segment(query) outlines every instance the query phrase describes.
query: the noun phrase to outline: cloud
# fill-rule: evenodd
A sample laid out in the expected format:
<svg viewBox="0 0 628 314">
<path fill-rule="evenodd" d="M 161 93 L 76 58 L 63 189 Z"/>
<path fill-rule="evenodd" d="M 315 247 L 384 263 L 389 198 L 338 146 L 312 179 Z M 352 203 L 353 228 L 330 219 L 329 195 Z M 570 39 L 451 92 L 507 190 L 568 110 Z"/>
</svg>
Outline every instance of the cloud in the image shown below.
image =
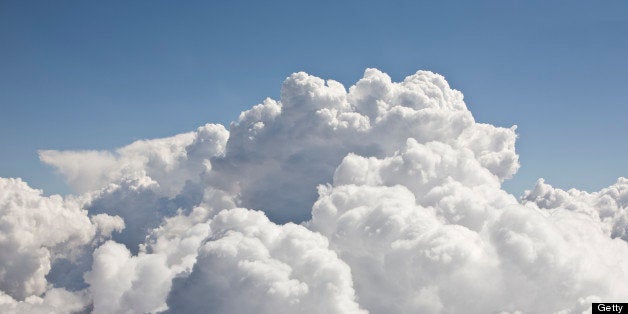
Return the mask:
<svg viewBox="0 0 628 314">
<path fill-rule="evenodd" d="M 531 190 L 526 191 L 522 199 L 524 204 L 538 207 L 542 209 L 549 210 L 560 208 L 564 208 L 574 212 L 585 214 L 590 218 L 601 224 L 604 232 L 614 238 L 619 238 L 628 241 L 628 197 L 628 179 L 622 177 L 618 179 L 616 183 L 607 188 L 603 189 L 598 192 L 590 193 L 573 189 L 566 191 L 555 188 L 548 184 L 542 179 L 537 180 L 535 187 Z"/>
<path fill-rule="evenodd" d="M 516 126 L 506 128 L 476 122 L 464 102 L 462 93 L 450 87 L 442 76 L 422 70 L 397 83 L 380 70 L 366 69 L 364 77 L 347 90 L 341 83 L 298 72 L 285 79 L 279 100 L 268 99 L 246 111 L 226 130 L 222 125 L 207 124 L 191 132 L 160 139 L 138 141 L 114 151 L 40 151 L 40 160 L 54 167 L 80 195 L 45 197 L 18 179 L 2 179 L 0 193 L 0 248 L 7 253 L 0 258 L 0 309 L 69 312 L 88 307 L 95 313 L 157 312 L 275 313 L 392 313 L 585 312 L 593 301 L 619 301 L 628 294 L 627 179 L 621 178 L 610 187 L 594 193 L 555 189 L 541 180 L 519 200 L 501 189 L 501 183 L 514 175 L 520 166 L 515 148 Z"/>
<path fill-rule="evenodd" d="M 348 155 L 335 172 L 333 185 L 319 187 L 319 198 L 313 208 L 313 219 L 306 225 L 330 239 L 331 247 L 351 268 L 358 297 L 364 307 L 374 313 L 482 313 L 500 311 L 547 312 L 574 311 L 584 299 L 619 300 L 628 292 L 626 281 L 628 246 L 625 241 L 610 238 L 599 221 L 567 209 L 544 211 L 522 205 L 501 189 L 497 180 L 476 161 L 473 154 L 462 153 L 440 143 L 421 144 L 409 139 L 406 147 L 394 156 L 381 159 Z"/>
<path fill-rule="evenodd" d="M 105 215 L 94 217 L 96 224 L 91 222 L 79 199 L 71 198 L 63 198 L 57 195 L 43 197 L 41 191 L 33 189 L 19 179 L 8 179 L 0 178 L 0 252 L 0 289 L 5 295 L 23 301 L 26 297 L 43 295 L 49 288 L 49 283 L 46 278 L 51 269 L 51 263 L 59 259 L 75 260 L 82 254 L 85 247 L 92 244 L 95 236 L 108 237 L 110 233 L 123 227 L 121 219 Z"/>
<path fill-rule="evenodd" d="M 120 313 L 123 309 L 138 313 L 154 312 L 166 309 L 162 301 L 169 290 L 172 277 L 166 263 L 165 256 L 160 254 L 141 254 L 137 256 L 132 256 L 129 250 L 124 245 L 109 241 L 95 250 L 92 270 L 85 275 L 86 282 L 90 285 L 89 290 L 93 299 L 94 313 Z"/>
<path fill-rule="evenodd" d="M 173 277 L 184 274 L 189 273 L 196 262 L 199 248 L 209 235 L 209 226 L 207 222 L 210 212 L 201 207 L 197 207 L 187 215 L 179 215 L 165 219 L 163 224 L 152 232 L 151 237 L 146 244 L 141 246 L 139 254 L 133 255 L 125 245 L 110 240 L 94 251 L 93 264 L 90 271 L 85 274 L 86 281 L 89 285 L 89 293 L 93 300 L 93 313 L 146 313 L 167 310 L 166 299 L 171 289 Z"/>
<path fill-rule="evenodd" d="M 199 174 L 203 172 L 209 158 L 223 153 L 229 132 L 221 125 L 208 124 L 199 128 L 195 131 L 166 138 L 150 140 L 141 140 L 124 147 L 118 149 L 114 152 L 104 151 L 70 151 L 40 150 L 39 154 L 41 161 L 54 167 L 77 192 L 83 193 L 107 187 L 110 183 L 118 183 L 125 180 L 141 179 L 147 177 L 154 182 L 161 194 L 168 196 L 176 196 L 188 180 L 197 181 Z"/>
<path fill-rule="evenodd" d="M 82 293 L 75 293 L 69 292 L 63 289 L 50 289 L 41 297 L 34 295 L 27 298 L 23 301 L 17 301 L 0 290 L 0 312 L 9 314 L 30 313 L 34 314 L 63 313 L 75 313 L 80 312 L 88 308 L 88 297 Z"/>
<path fill-rule="evenodd" d="M 292 223 L 277 225 L 273 223 L 261 212 L 243 209 L 234 209 L 221 212 L 210 221 L 211 232 L 206 243 L 199 250 L 199 257 L 189 277 L 176 280 L 168 301 L 172 313 L 210 312 L 215 313 L 365 313 L 355 301 L 355 296 L 349 267 L 337 257 L 336 253 L 330 250 L 326 238 L 303 227 Z"/>
<path fill-rule="evenodd" d="M 340 83 L 332 80 L 324 80 L 301 72 L 290 75 L 283 84 L 280 102 L 269 99 L 245 112 L 231 126 L 229 139 L 224 157 L 213 160 L 214 170 L 208 174 L 208 182 L 221 181 L 221 188 L 238 195 L 242 206 L 265 211 L 274 222 L 303 221 L 309 219 L 311 206 L 316 199 L 315 186 L 330 182 L 337 166 L 348 153 L 356 153 L 364 156 L 387 157 L 402 147 L 409 137 L 422 143 L 438 141 L 462 150 L 471 150 L 478 162 L 500 181 L 512 176 L 519 167 L 518 158 L 514 150 L 515 135 L 514 130 L 476 123 L 464 104 L 462 93 L 450 88 L 442 76 L 426 71 L 420 71 L 399 83 L 392 82 L 389 76 L 375 69 L 369 69 L 358 83 L 347 91 Z"/>
</svg>

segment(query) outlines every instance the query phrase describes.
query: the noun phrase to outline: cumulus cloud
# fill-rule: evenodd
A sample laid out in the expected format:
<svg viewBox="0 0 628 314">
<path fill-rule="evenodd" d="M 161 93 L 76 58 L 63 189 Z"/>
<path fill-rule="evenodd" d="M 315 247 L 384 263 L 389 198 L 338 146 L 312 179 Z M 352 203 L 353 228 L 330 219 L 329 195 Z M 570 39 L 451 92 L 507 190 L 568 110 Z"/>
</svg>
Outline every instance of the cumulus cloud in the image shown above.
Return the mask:
<svg viewBox="0 0 628 314">
<path fill-rule="evenodd" d="M 561 208 L 567 209 L 573 212 L 581 213 L 600 223 L 604 231 L 613 238 L 619 238 L 628 241 L 628 179 L 622 177 L 618 179 L 616 183 L 597 192 L 590 193 L 573 189 L 566 191 L 555 188 L 548 184 L 543 179 L 539 179 L 533 189 L 525 192 L 525 194 L 522 198 L 523 204 L 530 205 L 546 210 Z"/>
<path fill-rule="evenodd" d="M 66 198 L 56 195 L 44 198 L 41 191 L 33 189 L 19 179 L 8 179 L 0 178 L 0 252 L 0 290 L 6 295 L 21 301 L 30 296 L 39 296 L 46 292 L 50 284 L 45 277 L 51 271 L 51 263 L 60 259 L 74 260 L 83 253 L 84 247 L 92 243 L 96 235 L 107 237 L 110 233 L 123 227 L 120 218 L 103 215 L 94 218 L 97 224 L 91 222 L 86 210 L 82 209 L 82 203 L 79 199 Z"/>
<path fill-rule="evenodd" d="M 83 293 L 75 293 L 69 292 L 63 289 L 50 289 L 42 297 L 33 295 L 28 297 L 23 301 L 17 301 L 0 290 L 0 312 L 9 314 L 30 313 L 34 314 L 63 313 L 75 313 L 85 311 L 88 307 L 88 297 Z"/>
<path fill-rule="evenodd" d="M 464 102 L 462 93 L 452 88 L 442 76 L 422 70 L 397 83 L 380 70 L 367 69 L 362 79 L 347 89 L 341 83 L 298 72 L 285 79 L 279 100 L 268 99 L 246 111 L 228 128 L 210 123 L 192 132 L 161 139 L 138 141 L 114 151 L 40 151 L 40 160 L 54 167 L 79 194 L 71 197 L 43 196 L 18 179 L 0 179 L 0 248 L 4 253 L 0 258 L 0 310 L 4 311 L 124 313 L 166 312 L 181 313 L 390 313 L 583 312 L 595 301 L 619 301 L 628 294 L 628 187 L 626 178 L 599 192 L 563 191 L 540 181 L 520 199 L 501 189 L 501 183 L 514 175 L 520 166 L 515 149 L 516 126 L 506 128 L 476 122 Z"/>
<path fill-rule="evenodd" d="M 421 145 L 410 139 L 406 148 L 395 156 L 383 159 L 367 158 L 354 155 L 347 156 L 336 172 L 333 185 L 320 187 L 320 198 L 313 207 L 313 217 L 308 226 L 331 239 L 331 246 L 351 268 L 357 293 L 362 305 L 373 313 L 482 313 L 500 311 L 546 312 L 573 311 L 583 299 L 619 300 L 628 293 L 626 282 L 628 247 L 624 241 L 611 239 L 596 220 L 563 208 L 548 212 L 523 206 L 500 189 L 495 178 L 481 171 L 472 154 L 458 154 L 441 145 Z"/>
<path fill-rule="evenodd" d="M 209 236 L 209 226 L 207 222 L 210 212 L 201 207 L 197 207 L 187 215 L 179 215 L 165 219 L 163 224 L 152 232 L 150 240 L 140 247 L 140 252 L 136 255 L 132 255 L 130 251 L 125 245 L 112 241 L 108 241 L 94 251 L 93 266 L 85 275 L 93 302 L 93 313 L 154 313 L 168 309 L 165 301 L 171 289 L 173 277 L 185 273 L 189 273 L 196 262 L 199 248 L 204 240 Z"/>
<path fill-rule="evenodd" d="M 200 312 L 223 313 L 365 313 L 355 301 L 355 296 L 349 267 L 337 257 L 336 253 L 330 250 L 326 238 L 303 227 L 292 223 L 277 225 L 273 223 L 261 212 L 241 209 L 223 210 L 210 221 L 211 233 L 206 242 L 199 250 L 199 257 L 189 277 L 177 280 L 168 300 L 172 313 L 196 313 Z"/>
<path fill-rule="evenodd" d="M 107 187 L 110 183 L 118 183 L 125 180 L 148 178 L 154 183 L 161 194 L 168 196 L 176 196 L 188 180 L 196 181 L 208 163 L 207 159 L 222 154 L 228 137 L 228 132 L 222 125 L 208 124 L 199 128 L 195 131 L 166 138 L 150 140 L 140 140 L 119 149 L 114 152 L 104 151 L 70 151 L 40 150 L 39 154 L 41 161 L 54 167 L 77 192 L 83 193 Z"/>
</svg>

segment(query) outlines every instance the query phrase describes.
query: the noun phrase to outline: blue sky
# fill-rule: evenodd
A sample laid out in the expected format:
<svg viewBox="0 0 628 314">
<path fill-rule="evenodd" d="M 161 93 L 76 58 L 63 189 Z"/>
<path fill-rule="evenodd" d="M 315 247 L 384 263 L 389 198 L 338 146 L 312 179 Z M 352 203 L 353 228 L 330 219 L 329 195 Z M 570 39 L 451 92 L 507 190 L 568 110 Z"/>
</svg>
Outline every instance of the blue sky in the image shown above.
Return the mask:
<svg viewBox="0 0 628 314">
<path fill-rule="evenodd" d="M 541 176 L 554 186 L 596 190 L 613 183 L 618 176 L 628 176 L 628 98 L 625 94 L 628 78 L 628 1 L 609 0 L 601 1 L 342 1 L 277 1 L 273 2 L 211 1 L 119 1 L 97 2 L 57 1 L 0 1 L 0 177 L 20 177 L 48 194 L 69 192 L 60 178 L 38 161 L 37 149 L 113 149 L 138 139 L 162 137 L 191 130 L 207 122 L 230 123 L 239 113 L 269 96 L 277 99 L 282 80 L 291 73 L 302 70 L 317 76 L 339 80 L 348 87 L 361 77 L 366 67 L 377 67 L 398 80 L 422 68 L 444 74 L 452 86 L 465 94 L 466 103 L 478 121 L 504 126 L 518 125 L 519 140 L 517 146 L 522 167 L 516 177 L 505 184 L 506 189 L 518 195 Z"/>
</svg>

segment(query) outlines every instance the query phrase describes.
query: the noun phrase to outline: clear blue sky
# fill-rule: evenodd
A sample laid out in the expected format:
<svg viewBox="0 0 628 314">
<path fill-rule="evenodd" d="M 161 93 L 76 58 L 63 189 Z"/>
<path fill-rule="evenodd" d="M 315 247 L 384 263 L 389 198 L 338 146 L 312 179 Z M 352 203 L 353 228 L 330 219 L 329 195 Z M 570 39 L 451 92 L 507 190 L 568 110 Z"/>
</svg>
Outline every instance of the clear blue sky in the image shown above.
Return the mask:
<svg viewBox="0 0 628 314">
<path fill-rule="evenodd" d="M 613 183 L 618 176 L 628 176 L 628 0 L 581 1 L 249 1 L 4 1 L 0 1 L 0 177 L 20 177 L 49 194 L 69 192 L 59 177 L 38 161 L 36 149 L 112 149 L 138 139 L 161 137 L 191 130 L 206 122 L 230 123 L 240 112 L 269 96 L 277 99 L 283 78 L 300 69 L 320 77 L 337 79 L 349 86 L 361 77 L 366 67 L 377 67 L 398 80 L 422 68 L 444 74 L 452 86 L 464 92 L 466 101 L 478 121 L 509 127 L 517 123 L 520 136 L 517 146 L 523 168 L 505 187 L 518 195 L 542 176 L 555 186 L 595 190 Z"/>
</svg>

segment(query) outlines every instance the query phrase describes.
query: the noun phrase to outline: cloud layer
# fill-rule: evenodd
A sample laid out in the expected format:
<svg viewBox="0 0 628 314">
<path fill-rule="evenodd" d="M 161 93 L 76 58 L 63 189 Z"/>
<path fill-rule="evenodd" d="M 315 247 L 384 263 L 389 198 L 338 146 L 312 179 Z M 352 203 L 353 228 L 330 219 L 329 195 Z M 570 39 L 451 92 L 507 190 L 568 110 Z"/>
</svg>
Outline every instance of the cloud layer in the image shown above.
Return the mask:
<svg viewBox="0 0 628 314">
<path fill-rule="evenodd" d="M 114 151 L 40 151 L 40 160 L 54 167 L 79 194 L 75 196 L 44 196 L 18 179 L 0 179 L 0 248 L 4 253 L 0 259 L 0 310 L 10 312 L 37 311 L 113 313 L 171 312 L 177 313 L 390 313 L 583 312 L 595 301 L 621 301 L 628 293 L 628 181 L 622 177 L 610 187 L 594 193 L 555 189 L 541 180 L 519 200 L 501 189 L 501 183 L 514 175 L 520 165 L 515 151 L 516 127 L 504 128 L 476 122 L 464 103 L 462 93 L 451 88 L 442 76 L 422 70 L 397 83 L 377 69 L 367 69 L 363 78 L 347 90 L 342 84 L 299 72 L 285 79 L 279 100 L 268 99 L 246 111 L 227 128 L 210 123 L 192 132 L 161 139 L 138 141 Z"/>
</svg>

